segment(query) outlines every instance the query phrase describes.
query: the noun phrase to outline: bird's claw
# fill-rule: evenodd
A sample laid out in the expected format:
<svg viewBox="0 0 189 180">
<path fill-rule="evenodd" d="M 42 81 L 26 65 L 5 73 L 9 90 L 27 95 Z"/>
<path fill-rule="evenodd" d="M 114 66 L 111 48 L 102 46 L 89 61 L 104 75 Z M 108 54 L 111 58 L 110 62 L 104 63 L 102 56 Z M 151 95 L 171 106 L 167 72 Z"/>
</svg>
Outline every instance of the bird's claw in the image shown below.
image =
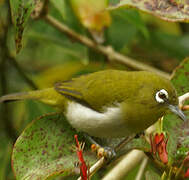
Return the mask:
<svg viewBox="0 0 189 180">
<path fill-rule="evenodd" d="M 108 159 L 111 159 L 115 157 L 116 156 L 116 152 L 115 152 L 114 148 L 108 147 L 102 147 L 95 144 L 94 143 L 91 147 L 93 151 L 96 151 L 97 153 L 98 158 L 104 157 Z"/>
</svg>

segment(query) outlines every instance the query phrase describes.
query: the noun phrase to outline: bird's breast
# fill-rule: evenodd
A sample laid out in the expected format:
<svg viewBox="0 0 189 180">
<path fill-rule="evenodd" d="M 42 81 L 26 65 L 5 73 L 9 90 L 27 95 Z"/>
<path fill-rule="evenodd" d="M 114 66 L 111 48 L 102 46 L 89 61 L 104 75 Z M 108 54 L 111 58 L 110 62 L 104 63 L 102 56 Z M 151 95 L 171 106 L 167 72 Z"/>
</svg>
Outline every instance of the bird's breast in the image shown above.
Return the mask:
<svg viewBox="0 0 189 180">
<path fill-rule="evenodd" d="M 92 136 L 99 137 L 111 138 L 116 137 L 124 137 L 130 135 L 131 132 L 129 130 L 127 126 L 124 122 L 125 122 L 119 104 L 115 107 L 109 107 L 104 109 L 106 110 L 102 113 L 96 111 L 92 109 L 75 102 L 71 101 L 68 104 L 67 109 L 65 115 L 69 122 L 76 130 L 84 132 Z"/>
</svg>

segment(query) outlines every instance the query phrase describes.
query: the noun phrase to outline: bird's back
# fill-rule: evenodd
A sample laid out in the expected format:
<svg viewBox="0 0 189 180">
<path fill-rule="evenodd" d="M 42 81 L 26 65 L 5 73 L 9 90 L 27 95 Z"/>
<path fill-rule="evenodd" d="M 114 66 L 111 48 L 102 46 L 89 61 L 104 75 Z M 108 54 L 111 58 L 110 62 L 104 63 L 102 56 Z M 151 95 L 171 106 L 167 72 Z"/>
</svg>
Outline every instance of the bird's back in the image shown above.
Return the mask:
<svg viewBox="0 0 189 180">
<path fill-rule="evenodd" d="M 55 89 L 60 93 L 73 100 L 90 107 L 100 112 L 104 110 L 107 106 L 111 107 L 131 97 L 135 97 L 140 89 L 148 82 L 149 77 L 153 83 L 158 83 L 158 76 L 153 73 L 142 71 L 134 71 L 128 72 L 130 71 L 108 70 L 104 70 L 106 71 L 101 71 L 86 75 L 84 75 L 66 82 L 56 84 Z"/>
</svg>

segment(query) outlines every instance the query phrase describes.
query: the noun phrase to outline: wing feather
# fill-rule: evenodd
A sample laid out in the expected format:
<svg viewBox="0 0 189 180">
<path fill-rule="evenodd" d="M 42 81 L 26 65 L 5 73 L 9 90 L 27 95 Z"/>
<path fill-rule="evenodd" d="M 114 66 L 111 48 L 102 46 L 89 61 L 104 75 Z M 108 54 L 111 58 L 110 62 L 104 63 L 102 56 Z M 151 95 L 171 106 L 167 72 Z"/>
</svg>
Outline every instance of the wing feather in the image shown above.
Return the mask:
<svg viewBox="0 0 189 180">
<path fill-rule="evenodd" d="M 55 84 L 55 90 L 68 98 L 80 103 L 93 109 L 99 112 L 103 112 L 105 107 L 110 106 L 115 106 L 119 103 L 120 103 L 126 99 L 130 93 L 133 93 L 132 87 L 133 85 L 134 84 L 129 82 L 132 81 L 132 74 L 129 73 L 124 71 L 112 70 L 104 70 L 106 71 L 101 71 L 78 77 L 79 78 L 74 78 L 69 81 L 64 82 Z M 127 89 L 127 91 L 124 90 Z"/>
</svg>

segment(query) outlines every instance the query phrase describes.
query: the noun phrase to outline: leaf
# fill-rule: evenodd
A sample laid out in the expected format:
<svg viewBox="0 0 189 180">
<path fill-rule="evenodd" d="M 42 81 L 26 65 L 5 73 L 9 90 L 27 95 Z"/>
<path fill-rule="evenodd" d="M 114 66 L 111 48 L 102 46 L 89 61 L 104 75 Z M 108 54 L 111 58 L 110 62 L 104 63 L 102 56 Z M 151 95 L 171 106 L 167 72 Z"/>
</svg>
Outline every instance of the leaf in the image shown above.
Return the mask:
<svg viewBox="0 0 189 180">
<path fill-rule="evenodd" d="M 64 20 L 66 16 L 66 15 L 65 11 L 66 13 L 66 4 L 65 0 L 50 0 L 50 1 L 59 12 Z"/>
<path fill-rule="evenodd" d="M 172 82 L 174 85 L 176 89 L 179 96 L 183 95 L 184 93 L 189 92 L 189 58 L 186 58 L 176 69 L 173 74 L 172 81 Z"/>
<path fill-rule="evenodd" d="M 128 48 L 129 45 L 136 36 L 137 34 L 137 28 L 134 24 L 129 22 L 133 22 L 130 18 L 130 21 L 123 17 L 127 16 L 126 15 L 125 11 L 116 10 L 118 11 L 112 11 L 111 16 L 112 14 L 112 22 L 111 26 L 107 29 L 107 44 L 110 44 L 115 50 L 119 51 L 123 49 L 126 47 Z M 128 14 L 130 13 L 129 11 Z"/>
<path fill-rule="evenodd" d="M 155 1 L 149 0 L 121 0 L 118 2 L 113 2 L 113 5 L 109 5 L 109 9 L 116 9 L 120 7 L 133 8 L 139 9 L 140 10 L 151 14 L 160 18 L 168 21 L 179 22 L 188 22 L 189 20 L 189 13 L 188 8 L 189 10 L 189 4 L 187 0 L 179 0 L 181 1 L 175 0 L 153 0 Z"/>
<path fill-rule="evenodd" d="M 169 133 L 168 134 L 168 138 L 169 137 L 167 150 L 168 150 L 169 159 L 169 163 L 171 163 L 171 164 L 176 161 L 179 154 L 178 155 L 180 149 L 185 149 L 185 152 L 189 152 L 189 135 L 188 137 L 189 131 L 189 121 L 185 122 L 184 122 L 174 114 L 169 114 L 164 117 L 164 130 Z M 186 58 L 181 64 L 175 71 L 171 80 L 177 91 L 179 95 L 183 95 L 185 93 L 189 91 L 189 79 L 188 81 L 189 75 L 188 77 L 189 69 L 189 58 Z M 180 157 L 180 161 L 184 158 L 185 154 L 184 153 L 181 159 Z M 184 114 L 188 116 L 189 116 L 189 112 L 188 112 Z M 176 165 L 179 166 L 179 164 Z"/>
<path fill-rule="evenodd" d="M 78 162 L 76 152 L 73 147 L 75 146 L 75 142 L 74 137 L 75 132 L 62 116 L 61 114 L 54 113 L 52 114 L 45 115 L 33 121 L 23 132 L 19 137 L 16 142 L 13 149 L 12 160 L 12 165 L 16 178 L 20 180 L 25 179 L 30 179 L 35 180 L 39 179 L 41 180 L 56 176 L 60 174 L 63 176 L 74 174 L 74 170 L 78 169 L 74 165 L 75 162 Z M 84 158 L 86 162 L 90 164 L 95 162 L 95 158 L 94 153 L 87 152 L 84 149 Z"/>
<path fill-rule="evenodd" d="M 108 27 L 111 23 L 111 19 L 110 15 L 108 11 L 104 11 L 107 6 L 107 0 L 95 1 L 97 0 L 71 0 L 71 4 L 73 8 L 74 12 L 79 19 L 82 24 L 87 28 L 91 30 L 102 31 L 104 27 Z"/>
<path fill-rule="evenodd" d="M 35 2 L 36 4 L 37 0 L 10 0 L 10 4 L 11 8 L 12 19 L 16 29 L 15 39 L 16 47 L 16 53 L 19 53 L 22 47 L 22 40 L 23 32 L 30 15 L 34 9 L 35 7 Z"/>
<path fill-rule="evenodd" d="M 122 19 L 127 23 L 128 22 L 133 25 L 143 34 L 146 39 L 149 39 L 149 33 L 147 28 L 144 22 L 139 14 L 136 10 L 131 10 L 131 9 L 126 11 L 123 9 L 118 9 L 120 10 L 112 11 L 112 14 L 117 16 Z M 125 34 L 126 36 L 126 33 Z"/>
</svg>

